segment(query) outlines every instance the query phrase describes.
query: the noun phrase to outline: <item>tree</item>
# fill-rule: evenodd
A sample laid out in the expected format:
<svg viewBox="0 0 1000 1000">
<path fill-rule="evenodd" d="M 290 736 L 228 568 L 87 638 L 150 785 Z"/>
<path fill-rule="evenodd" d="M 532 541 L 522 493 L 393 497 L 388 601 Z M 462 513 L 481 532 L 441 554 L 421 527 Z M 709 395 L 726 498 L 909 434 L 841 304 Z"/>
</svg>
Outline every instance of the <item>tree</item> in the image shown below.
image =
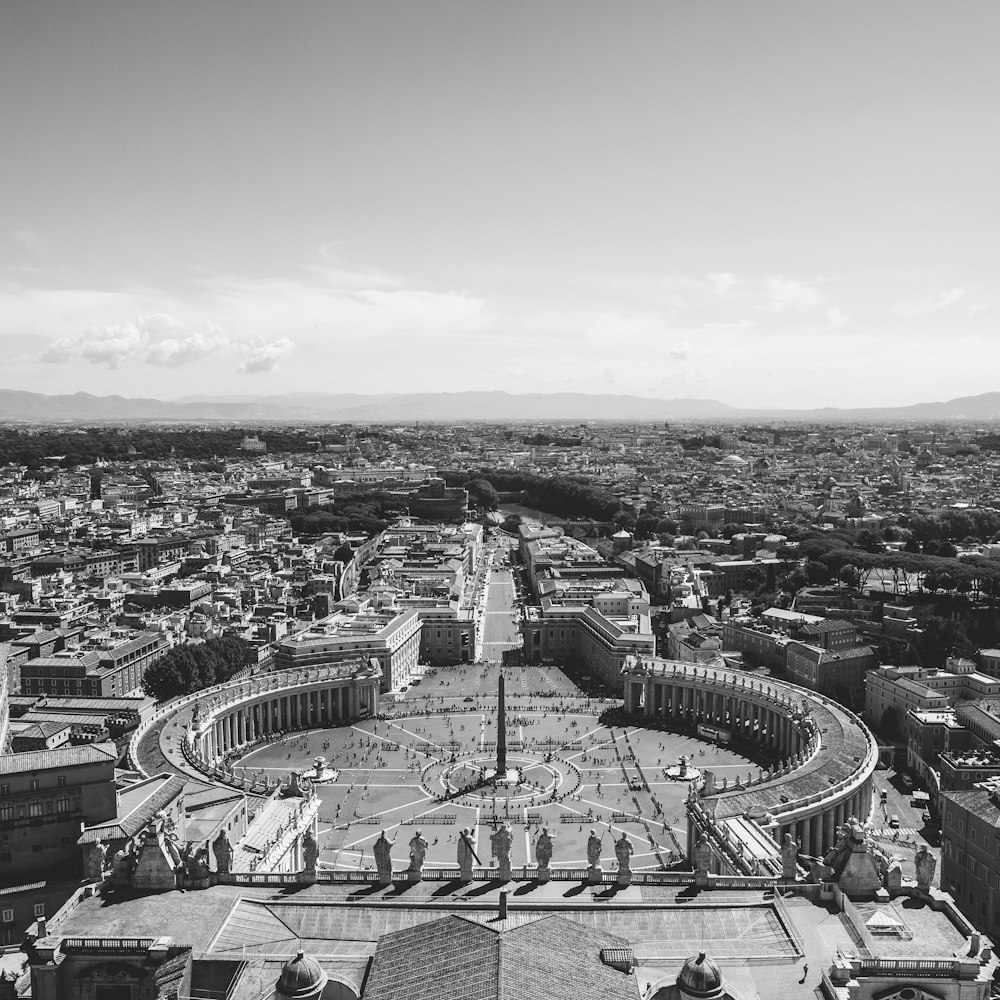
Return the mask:
<svg viewBox="0 0 1000 1000">
<path fill-rule="evenodd" d="M 635 531 L 635 535 L 637 539 L 647 539 L 651 537 L 655 531 L 659 518 L 655 515 L 643 513 L 636 518 Z"/>
<path fill-rule="evenodd" d="M 723 539 L 730 540 L 735 535 L 743 531 L 743 525 L 732 523 L 727 523 L 722 526 L 721 532 Z"/>
<path fill-rule="evenodd" d="M 630 532 L 634 530 L 636 526 L 636 517 L 627 511 L 621 510 L 616 513 L 612 518 L 612 523 L 616 525 L 619 529 L 625 530 Z"/>
<path fill-rule="evenodd" d="M 904 552 L 919 554 L 921 550 L 920 543 L 916 538 L 912 536 L 906 540 L 904 547 Z"/>
<path fill-rule="evenodd" d="M 252 647 L 243 639 L 233 636 L 210 639 L 201 644 L 187 644 L 174 647 L 148 667 L 141 683 L 146 693 L 161 701 L 180 695 L 191 693 L 228 680 L 250 663 L 253 655 Z"/>
<path fill-rule="evenodd" d="M 874 553 L 882 550 L 881 541 L 877 533 L 869 529 L 862 529 L 857 533 L 856 540 L 857 546 L 867 552 Z"/>
<path fill-rule="evenodd" d="M 334 559 L 343 563 L 346 565 L 351 562 L 354 556 L 354 551 L 350 543 L 344 542 L 334 551 Z"/>
<path fill-rule="evenodd" d="M 678 527 L 677 522 L 670 518 L 661 518 L 656 522 L 655 531 L 657 535 L 663 534 L 676 535 L 678 531 Z"/>
<path fill-rule="evenodd" d="M 478 477 L 466 481 L 462 486 L 479 507 L 489 510 L 496 510 L 499 505 L 499 496 L 495 487 L 486 478 Z"/>
<path fill-rule="evenodd" d="M 948 619 L 937 616 L 930 616 L 923 621 L 923 634 L 917 644 L 918 651 L 923 667 L 942 667 L 948 656 L 971 657 L 975 652 L 975 648 L 961 623 L 953 619 Z"/>
</svg>

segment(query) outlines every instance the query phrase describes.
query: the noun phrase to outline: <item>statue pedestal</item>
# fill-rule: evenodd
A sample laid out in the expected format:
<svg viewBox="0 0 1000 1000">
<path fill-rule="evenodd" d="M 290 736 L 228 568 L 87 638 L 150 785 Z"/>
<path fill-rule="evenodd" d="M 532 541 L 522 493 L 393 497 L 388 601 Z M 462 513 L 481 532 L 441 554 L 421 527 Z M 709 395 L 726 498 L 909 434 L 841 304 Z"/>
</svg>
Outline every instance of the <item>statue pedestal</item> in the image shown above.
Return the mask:
<svg viewBox="0 0 1000 1000">
<path fill-rule="evenodd" d="M 595 865 L 588 868 L 587 880 L 587 884 L 593 885 L 602 883 L 603 870 L 600 865 Z"/>
<path fill-rule="evenodd" d="M 392 885 L 392 872 L 386 873 L 379 873 L 377 884 L 381 887 L 387 887 Z"/>
<path fill-rule="evenodd" d="M 409 882 L 418 882 L 422 881 L 422 871 L 418 869 L 407 869 L 406 873 L 406 877 Z"/>
<path fill-rule="evenodd" d="M 502 881 L 509 881 L 511 878 L 511 866 L 509 861 L 501 861 L 498 867 L 497 874 L 497 878 Z"/>
<path fill-rule="evenodd" d="M 626 887 L 632 884 L 632 874 L 630 870 L 619 871 L 616 880 L 616 884 L 620 887 Z"/>
<path fill-rule="evenodd" d="M 543 868 L 540 865 L 537 869 L 537 882 L 540 884 L 547 884 L 550 880 L 550 870 L 547 866 Z"/>
<path fill-rule="evenodd" d="M 298 873 L 297 879 L 298 885 L 308 886 L 316 884 L 317 880 L 317 874 L 316 870 L 304 870 Z"/>
<path fill-rule="evenodd" d="M 459 879 L 465 882 L 471 882 L 473 879 L 473 870 L 472 865 L 464 868 L 459 868 Z"/>
</svg>

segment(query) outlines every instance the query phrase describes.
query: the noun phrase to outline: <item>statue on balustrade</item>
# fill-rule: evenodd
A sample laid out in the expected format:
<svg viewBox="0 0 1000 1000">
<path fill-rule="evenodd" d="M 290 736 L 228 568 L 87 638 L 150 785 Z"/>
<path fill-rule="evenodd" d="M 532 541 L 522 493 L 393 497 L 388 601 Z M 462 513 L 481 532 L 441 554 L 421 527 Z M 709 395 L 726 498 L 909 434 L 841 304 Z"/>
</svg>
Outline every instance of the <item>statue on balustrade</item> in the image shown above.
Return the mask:
<svg viewBox="0 0 1000 1000">
<path fill-rule="evenodd" d="M 512 837 L 511 827 L 505 822 L 499 826 L 491 836 L 491 844 L 494 857 L 497 861 L 499 878 L 509 879 L 511 875 L 511 859 Z"/>
<path fill-rule="evenodd" d="M 384 829 L 373 846 L 373 853 L 380 883 L 387 884 L 391 882 L 392 876 L 391 842 L 387 839 Z"/>
<path fill-rule="evenodd" d="M 797 871 L 798 845 L 791 833 L 785 833 L 781 846 L 782 868 L 782 877 L 785 879 L 795 879 Z"/>
<path fill-rule="evenodd" d="M 422 869 L 426 852 L 429 846 L 429 842 L 422 836 L 422 832 L 418 828 L 409 843 L 410 857 L 409 873 L 419 875 Z"/>
<path fill-rule="evenodd" d="M 126 848 L 116 852 L 112 862 L 112 876 L 115 883 L 121 885 L 127 885 L 131 883 L 132 875 L 135 869 L 136 859 L 133 847 L 133 842 L 130 841 Z"/>
<path fill-rule="evenodd" d="M 914 856 L 917 888 L 926 893 L 930 890 L 938 859 L 927 849 L 927 844 L 922 844 Z"/>
<path fill-rule="evenodd" d="M 592 871 L 600 871 L 601 867 L 600 863 L 602 848 L 602 838 L 598 837 L 593 829 L 589 833 L 587 845 L 587 853 L 588 865 Z"/>
<path fill-rule="evenodd" d="M 302 848 L 304 867 L 306 873 L 313 876 L 316 874 L 319 849 L 315 836 L 311 827 L 305 831 L 302 840 Z"/>
<path fill-rule="evenodd" d="M 630 859 L 634 849 L 629 839 L 627 834 L 623 832 L 621 836 L 615 843 L 615 852 L 618 865 L 619 880 L 622 880 L 624 876 L 630 875 Z"/>
<path fill-rule="evenodd" d="M 107 848 L 103 841 L 99 840 L 94 843 L 89 844 L 85 860 L 85 873 L 87 878 L 94 881 L 103 881 L 106 863 Z"/>
<path fill-rule="evenodd" d="M 204 844 L 196 848 L 194 844 L 187 844 L 182 854 L 184 869 L 184 874 L 189 881 L 202 881 L 210 878 L 209 852 L 208 847 Z"/>
<path fill-rule="evenodd" d="M 463 828 L 460 832 L 457 845 L 457 858 L 459 866 L 460 878 L 467 882 L 473 878 L 473 863 L 477 860 L 472 842 L 472 828 Z"/>
<path fill-rule="evenodd" d="M 216 838 L 213 843 L 213 851 L 216 861 L 216 867 L 219 874 L 229 874 L 231 867 L 233 850 L 227 831 L 223 829 Z"/>
<path fill-rule="evenodd" d="M 535 850 L 537 867 L 540 869 L 548 870 L 552 856 L 553 850 L 553 837 L 549 832 L 548 827 L 543 827 L 536 841 Z"/>
</svg>

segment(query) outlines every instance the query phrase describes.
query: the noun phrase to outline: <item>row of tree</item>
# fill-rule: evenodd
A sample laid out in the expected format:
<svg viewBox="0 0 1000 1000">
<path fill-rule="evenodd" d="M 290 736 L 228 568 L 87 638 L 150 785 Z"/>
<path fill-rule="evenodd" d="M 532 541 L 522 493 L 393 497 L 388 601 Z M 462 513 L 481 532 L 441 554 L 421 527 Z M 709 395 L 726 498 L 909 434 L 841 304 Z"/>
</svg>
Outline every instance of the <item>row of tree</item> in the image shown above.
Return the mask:
<svg viewBox="0 0 1000 1000">
<path fill-rule="evenodd" d="M 321 506 L 290 513 L 289 518 L 293 532 L 297 535 L 313 536 L 330 533 L 364 534 L 371 538 L 388 527 L 390 517 L 400 509 L 400 498 L 382 491 L 371 491 L 355 493 Z"/>
<path fill-rule="evenodd" d="M 479 470 L 446 470 L 441 473 L 448 486 L 465 486 L 467 482 L 486 481 L 498 492 L 524 492 L 532 506 L 560 517 L 573 518 L 588 518 L 609 523 L 623 508 L 621 501 L 608 491 L 591 483 L 585 477 L 553 476 L 548 477 L 512 470 L 483 469 Z"/>
<path fill-rule="evenodd" d="M 189 694 L 229 680 L 251 663 L 254 655 L 252 646 L 238 636 L 224 636 L 210 639 L 200 644 L 186 644 L 174 647 L 147 668 L 142 685 L 147 694 L 161 702 L 180 695 Z"/>
<path fill-rule="evenodd" d="M 336 434 L 271 426 L 266 428 L 238 427 L 214 428 L 165 428 L 136 424 L 126 431 L 114 426 L 85 427 L 71 430 L 43 429 L 36 432 L 14 427 L 0 427 L 0 465 L 14 463 L 36 469 L 51 462 L 51 456 L 61 456 L 58 464 L 64 468 L 92 464 L 98 461 L 120 462 L 140 460 L 155 461 L 170 458 L 200 461 L 239 454 L 244 436 L 256 434 L 265 439 L 270 452 L 303 452 L 316 450 L 310 442 L 343 443 L 344 439 Z"/>
</svg>

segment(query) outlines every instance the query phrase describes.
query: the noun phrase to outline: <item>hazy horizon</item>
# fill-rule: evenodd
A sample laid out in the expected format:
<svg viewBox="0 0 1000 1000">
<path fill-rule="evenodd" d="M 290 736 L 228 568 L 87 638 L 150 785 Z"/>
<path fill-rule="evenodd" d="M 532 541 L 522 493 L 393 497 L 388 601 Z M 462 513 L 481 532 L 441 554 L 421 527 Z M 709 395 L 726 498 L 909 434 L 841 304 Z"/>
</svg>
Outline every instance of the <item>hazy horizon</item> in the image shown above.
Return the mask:
<svg viewBox="0 0 1000 1000">
<path fill-rule="evenodd" d="M 1000 6 L 990 0 L 738 4 L 715 2 L 381 3 L 155 0 L 54 1 L 0 6 L 0 84 L 10 99 L 0 109 L 8 155 L 0 237 L 0 353 L 9 389 L 167 399 L 314 392 L 572 392 L 718 400 L 735 407 L 788 409 L 904 405 L 993 392 L 1000 351 L 995 333 L 1000 254 L 996 236 Z"/>
</svg>

